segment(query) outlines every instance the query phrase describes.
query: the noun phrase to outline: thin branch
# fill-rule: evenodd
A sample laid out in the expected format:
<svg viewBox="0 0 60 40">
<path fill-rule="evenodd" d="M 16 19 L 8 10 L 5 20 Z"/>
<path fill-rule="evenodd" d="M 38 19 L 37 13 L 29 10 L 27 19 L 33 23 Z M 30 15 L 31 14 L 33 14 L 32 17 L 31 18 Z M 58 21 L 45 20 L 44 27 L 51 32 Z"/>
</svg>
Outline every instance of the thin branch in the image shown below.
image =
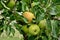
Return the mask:
<svg viewBox="0 0 60 40">
<path fill-rule="evenodd" d="M 10 8 L 8 8 L 1 0 L 1 4 L 4 5 L 2 6 L 8 10 L 10 10 Z"/>
</svg>

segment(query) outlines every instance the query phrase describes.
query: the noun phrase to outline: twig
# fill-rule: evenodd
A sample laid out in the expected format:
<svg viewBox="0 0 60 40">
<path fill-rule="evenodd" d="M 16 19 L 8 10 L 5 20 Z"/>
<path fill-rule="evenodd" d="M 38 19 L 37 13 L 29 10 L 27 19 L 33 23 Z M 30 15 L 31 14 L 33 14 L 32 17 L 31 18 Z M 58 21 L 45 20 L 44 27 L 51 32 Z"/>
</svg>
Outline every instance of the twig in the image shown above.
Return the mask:
<svg viewBox="0 0 60 40">
<path fill-rule="evenodd" d="M 1 0 L 1 4 L 4 5 L 2 6 L 8 10 L 10 10 L 10 8 L 8 8 Z"/>
</svg>

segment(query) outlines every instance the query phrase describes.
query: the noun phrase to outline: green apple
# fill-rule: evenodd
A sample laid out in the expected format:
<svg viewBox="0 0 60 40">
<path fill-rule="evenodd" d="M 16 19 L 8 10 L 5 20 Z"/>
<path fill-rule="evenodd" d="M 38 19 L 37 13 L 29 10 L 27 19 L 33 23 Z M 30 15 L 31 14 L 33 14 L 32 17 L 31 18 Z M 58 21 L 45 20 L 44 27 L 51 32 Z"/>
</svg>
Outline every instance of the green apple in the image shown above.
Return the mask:
<svg viewBox="0 0 60 40">
<path fill-rule="evenodd" d="M 22 30 L 26 33 L 28 33 L 28 30 L 27 25 L 24 25 L 22 28 Z"/>
<path fill-rule="evenodd" d="M 29 33 L 32 35 L 38 35 L 40 31 L 40 29 L 38 25 L 34 24 L 32 24 L 29 28 Z"/>
<path fill-rule="evenodd" d="M 46 19 L 42 20 L 41 20 L 38 25 L 39 25 L 40 28 L 46 28 Z"/>
<path fill-rule="evenodd" d="M 6 5 L 10 8 L 13 8 L 15 5 L 15 0 L 10 0 L 8 4 Z"/>
<path fill-rule="evenodd" d="M 31 7 L 34 7 L 35 5 L 34 1 L 32 4 L 31 2 Z"/>
<path fill-rule="evenodd" d="M 23 15 L 28 21 L 29 22 L 30 22 L 34 19 L 32 18 L 35 18 L 34 14 L 30 12 L 24 12 Z"/>
</svg>

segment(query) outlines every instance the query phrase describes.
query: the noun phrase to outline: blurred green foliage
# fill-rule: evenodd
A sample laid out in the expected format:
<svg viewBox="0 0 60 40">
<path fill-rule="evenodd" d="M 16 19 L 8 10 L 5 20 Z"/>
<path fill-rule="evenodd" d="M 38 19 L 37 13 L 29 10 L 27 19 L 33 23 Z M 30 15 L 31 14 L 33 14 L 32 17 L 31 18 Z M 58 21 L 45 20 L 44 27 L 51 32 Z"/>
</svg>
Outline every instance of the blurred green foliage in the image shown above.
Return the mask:
<svg viewBox="0 0 60 40">
<path fill-rule="evenodd" d="M 7 35 L 10 36 L 11 32 L 14 37 L 15 30 L 16 28 L 16 30 L 20 31 L 18 32 L 21 33 L 23 35 L 24 39 L 25 40 L 58 40 L 60 33 L 60 0 L 13 0 L 13 3 L 15 3 L 15 5 L 13 5 L 13 8 L 10 8 L 6 5 L 11 5 L 10 6 L 12 5 L 8 2 L 10 2 L 10 0 L 0 0 L 0 12 L 1 10 L 0 15 L 1 17 L 2 15 L 2 19 L 0 16 L 0 35 L 4 32 L 5 29 Z M 38 25 L 41 20 L 44 20 L 42 19 L 46 19 L 47 25 L 45 30 L 44 28 L 42 29 L 40 28 L 41 31 L 40 31 L 39 35 L 34 36 L 29 34 L 24 33 L 24 31 L 22 31 L 22 27 L 25 25 L 27 25 L 28 29 L 30 25 L 33 24 L 37 24 Z M 35 19 L 33 19 L 31 23 L 30 22 L 29 24 L 27 19 L 23 17 L 23 13 L 27 11 L 31 12 L 35 15 Z M 8 3 L 9 3 L 10 4 L 8 4 Z M 16 40 L 17 40 L 18 39 L 16 39 Z M 14 29 L 14 28 L 15 28 L 15 29 Z M 14 39 L 15 39 L 15 38 L 14 38 Z"/>
</svg>

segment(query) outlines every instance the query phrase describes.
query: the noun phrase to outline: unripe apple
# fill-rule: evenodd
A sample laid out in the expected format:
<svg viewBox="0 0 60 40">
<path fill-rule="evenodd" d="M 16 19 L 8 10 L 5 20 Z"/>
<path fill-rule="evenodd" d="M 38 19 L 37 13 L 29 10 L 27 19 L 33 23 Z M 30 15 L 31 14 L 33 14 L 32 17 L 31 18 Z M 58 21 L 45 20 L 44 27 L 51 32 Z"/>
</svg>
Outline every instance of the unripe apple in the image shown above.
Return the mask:
<svg viewBox="0 0 60 40">
<path fill-rule="evenodd" d="M 29 33 L 32 35 L 38 35 L 40 31 L 40 29 L 38 25 L 34 24 L 30 26 L 29 29 Z"/>
<path fill-rule="evenodd" d="M 39 23 L 40 28 L 46 28 L 47 23 L 46 25 L 46 19 L 43 20 L 42 19 Z"/>
<path fill-rule="evenodd" d="M 32 4 L 31 2 L 31 7 L 34 7 L 35 5 L 34 1 Z"/>
<path fill-rule="evenodd" d="M 10 0 L 8 4 L 6 5 L 10 8 L 13 8 L 15 5 L 15 0 Z"/>
<path fill-rule="evenodd" d="M 34 19 L 32 18 L 35 18 L 34 14 L 30 12 L 24 12 L 23 15 L 28 21 L 29 22 L 30 22 Z"/>
<path fill-rule="evenodd" d="M 28 25 L 24 25 L 22 28 L 22 30 L 26 33 L 28 33 L 29 32 L 27 26 Z"/>
</svg>

